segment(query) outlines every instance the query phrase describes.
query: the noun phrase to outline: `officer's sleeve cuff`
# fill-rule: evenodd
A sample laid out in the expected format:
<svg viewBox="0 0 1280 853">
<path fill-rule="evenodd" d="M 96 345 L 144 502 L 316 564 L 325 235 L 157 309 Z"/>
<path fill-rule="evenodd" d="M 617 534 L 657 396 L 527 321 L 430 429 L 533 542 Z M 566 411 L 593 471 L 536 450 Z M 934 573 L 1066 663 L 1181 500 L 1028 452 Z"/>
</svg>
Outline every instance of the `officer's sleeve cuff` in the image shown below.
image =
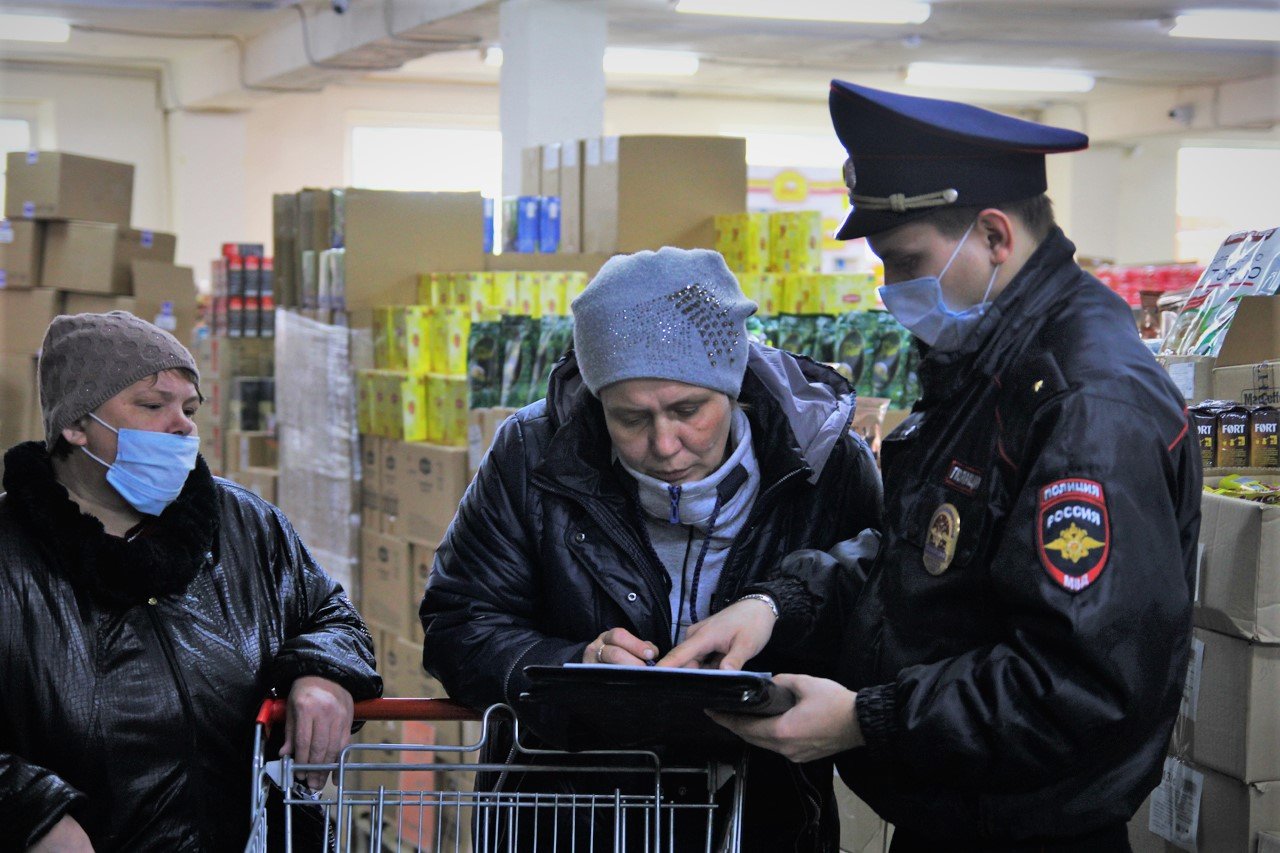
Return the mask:
<svg viewBox="0 0 1280 853">
<path fill-rule="evenodd" d="M 878 757 L 888 755 L 899 732 L 896 692 L 896 684 L 890 683 L 866 688 L 857 692 L 855 711 L 867 748 L 872 755 Z"/>
</svg>

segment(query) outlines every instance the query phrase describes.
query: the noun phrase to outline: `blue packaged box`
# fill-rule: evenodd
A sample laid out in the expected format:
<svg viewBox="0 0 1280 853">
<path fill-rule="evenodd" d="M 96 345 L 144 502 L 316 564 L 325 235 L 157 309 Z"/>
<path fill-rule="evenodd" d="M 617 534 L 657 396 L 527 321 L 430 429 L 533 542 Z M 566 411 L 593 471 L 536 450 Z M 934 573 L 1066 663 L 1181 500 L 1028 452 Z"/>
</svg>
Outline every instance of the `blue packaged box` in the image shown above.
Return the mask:
<svg viewBox="0 0 1280 853">
<path fill-rule="evenodd" d="M 487 254 L 492 254 L 494 247 L 494 220 L 495 206 L 494 199 L 485 197 L 482 198 L 483 212 L 483 252 Z"/>
<path fill-rule="evenodd" d="M 538 251 L 542 253 L 556 253 L 559 248 L 561 232 L 561 202 L 559 196 L 540 196 L 538 232 Z"/>
<path fill-rule="evenodd" d="M 538 245 L 538 233 L 540 205 L 538 196 L 521 196 L 504 198 L 504 252 L 525 253 L 536 253 Z"/>
</svg>

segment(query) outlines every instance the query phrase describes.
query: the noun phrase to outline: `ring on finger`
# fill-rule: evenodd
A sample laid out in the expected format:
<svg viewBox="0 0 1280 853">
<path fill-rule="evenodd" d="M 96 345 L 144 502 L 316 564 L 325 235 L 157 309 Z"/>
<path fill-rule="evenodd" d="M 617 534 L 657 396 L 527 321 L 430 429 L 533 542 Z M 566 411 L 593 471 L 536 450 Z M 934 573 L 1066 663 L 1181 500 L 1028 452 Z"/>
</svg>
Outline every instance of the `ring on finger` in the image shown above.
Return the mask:
<svg viewBox="0 0 1280 853">
<path fill-rule="evenodd" d="M 597 649 L 596 657 L 598 663 L 603 663 L 603 654 L 605 647 L 605 643 L 602 642 Z"/>
</svg>

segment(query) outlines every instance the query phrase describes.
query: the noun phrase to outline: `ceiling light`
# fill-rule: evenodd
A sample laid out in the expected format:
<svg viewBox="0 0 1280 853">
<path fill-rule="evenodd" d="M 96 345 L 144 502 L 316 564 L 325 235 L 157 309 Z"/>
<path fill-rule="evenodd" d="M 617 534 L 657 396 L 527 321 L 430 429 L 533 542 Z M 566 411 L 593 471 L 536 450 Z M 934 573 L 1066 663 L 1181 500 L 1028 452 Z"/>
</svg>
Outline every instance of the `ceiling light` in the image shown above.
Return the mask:
<svg viewBox="0 0 1280 853">
<path fill-rule="evenodd" d="M 926 87 L 1018 91 L 1083 93 L 1092 90 L 1095 81 L 1091 75 L 1082 72 L 1049 68 L 973 65 L 925 62 L 918 62 L 908 65 L 905 81 L 908 85 Z"/>
<path fill-rule="evenodd" d="M 688 52 L 609 47 L 605 49 L 603 61 L 604 72 L 611 74 L 626 74 L 672 76 L 691 76 L 697 73 L 699 66 L 698 54 Z"/>
<path fill-rule="evenodd" d="M 0 14 L 0 39 L 7 40 L 45 42 L 67 42 L 70 34 L 70 26 L 66 21 L 55 18 L 23 15 Z"/>
<path fill-rule="evenodd" d="M 699 57 L 693 53 L 673 51 L 621 48 L 606 48 L 603 60 L 603 69 L 606 73 L 669 76 L 691 76 L 697 73 L 699 66 Z M 483 64 L 500 68 L 503 64 L 503 49 L 494 45 L 481 51 Z"/>
<path fill-rule="evenodd" d="M 676 11 L 697 14 L 793 20 L 852 23 L 895 24 L 920 24 L 929 18 L 930 3 L 913 0 L 679 0 Z"/>
<path fill-rule="evenodd" d="M 1168 34 L 1176 37 L 1265 41 L 1280 41 L 1280 13 L 1272 11 L 1229 9 L 1192 9 L 1176 15 L 1174 25 Z"/>
</svg>

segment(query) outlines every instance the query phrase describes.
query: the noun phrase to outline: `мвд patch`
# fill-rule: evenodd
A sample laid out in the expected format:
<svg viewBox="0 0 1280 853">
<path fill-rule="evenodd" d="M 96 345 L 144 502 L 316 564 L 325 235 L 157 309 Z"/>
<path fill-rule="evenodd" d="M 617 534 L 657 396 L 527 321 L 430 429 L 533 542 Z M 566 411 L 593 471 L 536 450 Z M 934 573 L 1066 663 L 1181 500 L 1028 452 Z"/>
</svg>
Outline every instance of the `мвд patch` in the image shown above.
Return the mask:
<svg viewBox="0 0 1280 853">
<path fill-rule="evenodd" d="M 1054 581 L 1070 592 L 1079 592 L 1094 583 L 1106 566 L 1110 547 L 1110 529 L 1104 489 L 1100 483 L 1084 479 L 1064 479 L 1041 487 L 1038 499 L 1037 545 L 1042 565 Z"/>
</svg>

